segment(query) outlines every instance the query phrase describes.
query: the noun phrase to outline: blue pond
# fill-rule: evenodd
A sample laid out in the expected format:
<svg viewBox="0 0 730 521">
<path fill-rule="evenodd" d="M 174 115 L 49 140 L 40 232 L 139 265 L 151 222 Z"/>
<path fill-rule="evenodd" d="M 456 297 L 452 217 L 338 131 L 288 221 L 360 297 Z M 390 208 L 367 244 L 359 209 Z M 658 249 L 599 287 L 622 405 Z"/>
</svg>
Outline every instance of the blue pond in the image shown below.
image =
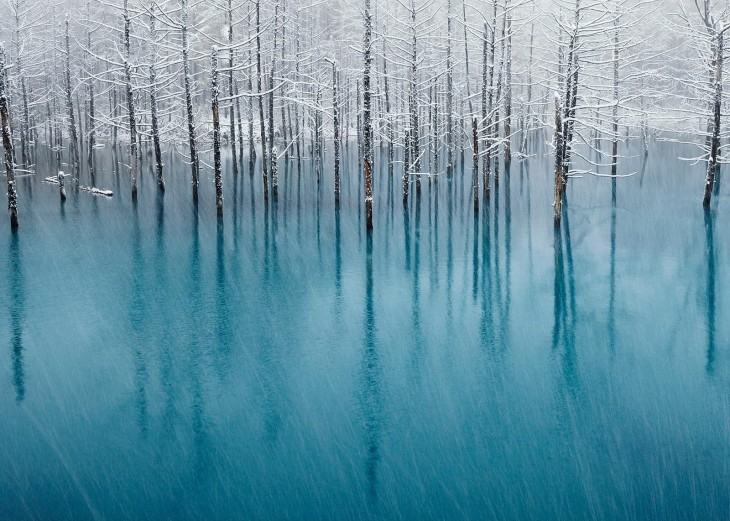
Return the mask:
<svg viewBox="0 0 730 521">
<path fill-rule="evenodd" d="M 20 230 L 13 235 L 5 217 L 0 230 L 0 520 L 51 519 L 326 519 L 494 519 L 727 520 L 730 516 L 730 324 L 730 200 L 723 184 L 708 215 L 702 209 L 703 170 L 675 158 L 690 152 L 657 142 L 646 159 L 627 150 L 619 171 L 636 175 L 617 180 L 614 204 L 610 179 L 589 176 L 569 181 L 567 218 L 561 233 L 553 232 L 551 158 L 542 156 L 514 163 L 474 218 L 469 168 L 423 182 L 420 200 L 413 196 L 403 211 L 399 165 L 391 181 L 383 158 L 376 166 L 375 233 L 368 239 L 362 212 L 355 146 L 349 146 L 339 213 L 333 206 L 331 167 L 326 167 L 318 187 L 311 163 L 281 165 L 279 202 L 264 204 L 259 170 L 234 177 L 226 166 L 224 217 L 216 219 L 211 171 L 204 172 L 198 209 L 192 204 L 189 167 L 166 154 L 167 192 L 159 197 L 147 158 L 136 205 L 132 202 L 126 170 L 115 168 L 113 155 L 101 151 L 95 185 L 115 190 L 112 199 L 68 188 L 69 199 L 61 206 L 57 186 L 43 182 L 49 168 L 19 181 Z"/>
</svg>

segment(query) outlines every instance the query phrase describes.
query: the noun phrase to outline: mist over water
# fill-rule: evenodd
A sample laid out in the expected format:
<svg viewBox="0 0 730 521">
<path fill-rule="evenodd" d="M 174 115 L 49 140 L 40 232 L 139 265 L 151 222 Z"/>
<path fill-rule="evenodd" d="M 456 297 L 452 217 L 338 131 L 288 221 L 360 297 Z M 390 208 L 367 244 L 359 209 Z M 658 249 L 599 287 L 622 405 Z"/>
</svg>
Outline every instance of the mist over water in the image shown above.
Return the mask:
<svg viewBox="0 0 730 521">
<path fill-rule="evenodd" d="M 500 185 L 474 216 L 469 153 L 452 177 L 423 178 L 420 199 L 413 188 L 406 211 L 401 200 L 401 164 L 390 180 L 383 149 L 376 156 L 374 233 L 366 235 L 355 143 L 345 150 L 341 209 L 335 211 L 330 155 L 326 158 L 319 186 L 311 162 L 279 164 L 279 203 L 263 203 L 260 167 L 232 177 L 230 157 L 224 158 L 224 217 L 216 219 L 212 171 L 202 172 L 199 207 L 193 206 L 188 165 L 166 153 L 166 193 L 159 196 L 149 156 L 144 159 L 137 203 L 132 202 L 127 167 L 114 167 L 112 154 L 100 150 L 95 180 L 83 173 L 82 182 L 115 191 L 111 198 L 76 191 L 67 180 L 68 201 L 59 203 L 58 186 L 43 182 L 51 167 L 39 163 L 36 176 L 19 179 L 20 230 L 0 229 L 0 519 L 606 519 L 721 520 L 730 518 L 730 327 L 722 318 L 728 315 L 730 244 L 727 188 L 723 183 L 708 215 L 701 208 L 704 168 L 676 160 L 685 151 L 676 145 L 653 142 L 646 161 L 639 145 L 622 151 L 619 173 L 636 175 L 618 180 L 614 205 L 610 178 L 571 178 L 562 232 L 553 228 L 553 160 L 539 146 L 535 157 L 500 170 Z"/>
</svg>

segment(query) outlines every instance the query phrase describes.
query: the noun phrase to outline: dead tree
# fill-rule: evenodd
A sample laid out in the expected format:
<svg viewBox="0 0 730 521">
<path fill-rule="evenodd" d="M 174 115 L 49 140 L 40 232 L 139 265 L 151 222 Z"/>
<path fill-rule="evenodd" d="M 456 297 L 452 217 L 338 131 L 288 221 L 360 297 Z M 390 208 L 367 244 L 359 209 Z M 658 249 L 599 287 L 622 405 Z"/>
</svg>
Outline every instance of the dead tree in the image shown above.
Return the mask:
<svg viewBox="0 0 730 521">
<path fill-rule="evenodd" d="M 221 163 L 220 134 L 219 99 L 219 85 L 217 55 L 217 47 L 214 46 L 212 50 L 211 63 L 211 74 L 212 76 L 211 85 L 213 132 L 214 173 L 217 215 L 222 217 L 223 209 L 222 180 Z"/>
<path fill-rule="evenodd" d="M 269 125 L 269 145 L 271 152 L 269 159 L 270 167 L 272 175 L 272 194 L 274 202 L 278 200 L 278 175 L 275 175 L 275 168 L 274 164 L 277 160 L 273 151 L 275 144 L 274 109 L 274 76 L 276 71 L 277 41 L 278 29 L 277 31 L 279 2 L 277 0 L 274 11 L 274 23 L 273 46 L 270 74 L 269 95 L 268 111 Z"/>
<path fill-rule="evenodd" d="M 236 158 L 236 135 L 234 103 L 234 71 L 233 26 L 233 11 L 232 0 L 228 0 L 228 34 L 229 56 L 229 64 L 228 79 L 229 89 L 228 94 L 231 99 L 229 111 L 229 123 L 230 125 L 229 138 L 232 156 L 232 169 L 234 177 L 238 175 L 238 164 Z"/>
<path fill-rule="evenodd" d="M 15 49 L 16 57 L 15 74 L 20 85 L 21 95 L 21 100 L 23 116 L 20 127 L 20 133 L 21 163 L 26 166 L 30 164 L 29 145 L 31 129 L 30 125 L 29 108 L 29 104 L 27 88 L 27 83 L 21 63 L 22 46 L 21 39 L 21 11 L 25 11 L 25 6 L 21 7 L 19 0 L 13 0 L 11 7 L 13 12 L 15 35 Z"/>
<path fill-rule="evenodd" d="M 188 136 L 192 176 L 193 199 L 196 203 L 198 199 L 199 171 L 199 164 L 194 119 L 191 88 L 191 78 L 189 62 L 188 31 L 188 13 L 187 0 L 181 0 L 181 30 L 183 69 L 186 111 L 188 131 Z"/>
<path fill-rule="evenodd" d="M 262 167 L 264 200 L 268 201 L 269 194 L 268 177 L 266 134 L 263 99 L 262 84 L 262 67 L 261 36 L 260 0 L 256 0 L 256 26 L 257 68 L 257 93 L 259 109 L 260 129 L 262 153 Z"/>
<path fill-rule="evenodd" d="M 365 0 L 364 19 L 364 43 L 363 47 L 364 61 L 363 88 L 363 151 L 364 161 L 365 195 L 366 228 L 369 233 L 373 228 L 373 212 L 372 145 L 371 99 L 371 97 L 372 31 L 371 0 Z"/>
<path fill-rule="evenodd" d="M 709 208 L 714 187 L 716 174 L 719 167 L 719 157 L 722 101 L 723 85 L 723 70 L 724 33 L 727 28 L 723 28 L 716 32 L 716 40 L 714 44 L 715 52 L 713 63 L 715 70 L 713 85 L 714 89 L 712 107 L 712 121 L 710 137 L 710 157 L 708 162 L 703 203 L 704 208 Z"/>
<path fill-rule="evenodd" d="M 136 199 L 137 193 L 137 179 L 139 159 L 138 156 L 137 132 L 136 121 L 130 63 L 131 57 L 130 40 L 131 24 L 128 7 L 128 0 L 124 0 L 124 9 L 123 13 L 124 25 L 124 46 L 125 50 L 124 61 L 125 83 L 130 136 L 130 152 L 131 166 L 130 170 L 132 197 Z"/>
<path fill-rule="evenodd" d="M 165 188 L 160 140 L 158 117 L 157 90 L 157 76 L 156 63 L 157 59 L 156 50 L 156 38 L 157 40 L 155 21 L 156 21 L 155 8 L 153 5 L 150 9 L 150 43 L 154 49 L 152 53 L 149 67 L 150 79 L 150 90 L 149 95 L 150 99 L 151 121 L 151 127 L 153 142 L 155 161 L 155 167 L 157 183 L 160 191 L 164 192 Z"/>
<path fill-rule="evenodd" d="M 89 66 L 89 69 L 87 73 L 88 89 L 88 160 L 88 164 L 90 175 L 94 175 L 94 158 L 96 126 L 95 101 L 93 66 Z M 90 29 L 87 33 L 87 44 L 89 51 L 91 51 L 92 45 L 91 32 Z M 87 5 L 87 12 L 88 10 L 88 3 Z"/>
<path fill-rule="evenodd" d="M 334 150 L 334 190 L 335 206 L 339 209 L 340 199 L 340 118 L 339 111 L 338 88 L 338 74 L 336 61 L 331 60 L 332 70 L 333 111 L 333 128 Z"/>
<path fill-rule="evenodd" d="M 66 18 L 65 25 L 65 44 L 66 58 L 65 77 L 66 83 L 65 87 L 66 93 L 66 102 L 69 119 L 69 134 L 71 149 L 71 160 L 73 169 L 78 179 L 80 165 L 77 130 L 75 116 L 73 105 L 71 81 L 70 64 L 70 47 L 69 22 Z"/>
<path fill-rule="evenodd" d="M 512 114 L 512 15 L 509 11 L 508 1 L 505 7 L 506 26 L 507 30 L 505 46 L 506 55 L 505 64 L 505 107 L 504 130 L 504 158 L 505 168 L 509 169 L 512 156 L 511 152 Z"/>
<path fill-rule="evenodd" d="M 446 68 L 447 87 L 446 98 L 446 116 L 447 120 L 446 124 L 447 158 L 447 175 L 451 177 L 453 166 L 453 155 L 454 151 L 453 132 L 453 75 L 452 50 L 452 26 L 451 9 L 452 0 L 447 0 L 447 45 Z"/>
<path fill-rule="evenodd" d="M 564 164 L 564 153 L 565 141 L 563 133 L 564 128 L 562 119 L 563 109 L 559 95 L 556 92 L 555 103 L 555 162 L 554 185 L 554 224 L 556 228 L 560 227 L 562 212 L 563 191 L 565 186 Z"/>
<path fill-rule="evenodd" d="M 466 1 L 463 0 L 462 5 L 463 22 L 464 26 L 465 66 L 467 95 L 472 131 L 472 172 L 473 204 L 475 215 L 478 213 L 479 205 L 479 153 L 478 130 L 477 116 L 474 110 L 471 94 L 469 67 L 469 58 L 468 39 L 466 9 Z"/>
<path fill-rule="evenodd" d="M 2 127 L 2 139 L 5 152 L 5 166 L 7 181 L 7 187 L 8 207 L 10 214 L 11 229 L 18 229 L 17 196 L 15 174 L 14 153 L 10 125 L 9 105 L 7 95 L 5 55 L 4 45 L 0 42 L 0 123 Z"/>
</svg>

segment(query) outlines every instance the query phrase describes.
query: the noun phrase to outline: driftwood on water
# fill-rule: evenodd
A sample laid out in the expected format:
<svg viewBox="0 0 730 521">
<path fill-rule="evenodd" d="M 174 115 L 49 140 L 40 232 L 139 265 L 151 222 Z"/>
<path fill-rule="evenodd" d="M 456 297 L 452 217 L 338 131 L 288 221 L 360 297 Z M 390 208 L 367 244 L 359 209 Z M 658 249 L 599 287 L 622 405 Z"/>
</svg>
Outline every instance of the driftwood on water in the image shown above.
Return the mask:
<svg viewBox="0 0 730 521">
<path fill-rule="evenodd" d="M 113 196 L 113 191 L 99 188 L 95 187 L 83 186 L 79 186 L 79 190 L 89 192 L 93 194 L 100 195 L 108 196 L 109 197 Z M 62 184 L 63 182 L 62 178 L 66 175 L 61 172 L 59 174 L 61 179 L 59 182 L 59 176 L 55 176 L 47 177 L 44 180 L 49 183 L 58 184 Z"/>
</svg>

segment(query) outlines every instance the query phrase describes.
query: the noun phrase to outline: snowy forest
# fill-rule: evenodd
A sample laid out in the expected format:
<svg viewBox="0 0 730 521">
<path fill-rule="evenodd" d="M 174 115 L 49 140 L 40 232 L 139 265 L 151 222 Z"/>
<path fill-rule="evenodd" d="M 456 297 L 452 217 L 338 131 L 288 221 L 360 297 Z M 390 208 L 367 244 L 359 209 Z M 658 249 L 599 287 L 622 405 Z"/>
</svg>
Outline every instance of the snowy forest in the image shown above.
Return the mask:
<svg viewBox="0 0 730 521">
<path fill-rule="evenodd" d="M 727 521 L 730 517 L 730 322 L 730 182 L 720 183 L 730 155 L 730 100 L 724 71 L 730 0 L 0 0 L 0 104 L 2 151 L 0 244 L 0 520 L 74 519 L 135 520 L 600 520 Z"/>
<path fill-rule="evenodd" d="M 339 202 L 341 175 L 363 179 L 361 198 L 368 230 L 372 227 L 374 153 L 387 157 L 388 177 L 398 177 L 404 203 L 443 176 L 470 175 L 475 212 L 500 180 L 501 171 L 536 153 L 535 142 L 550 143 L 541 153 L 554 157 L 554 194 L 549 195 L 558 224 L 566 186 L 574 176 L 598 175 L 611 177 L 613 183 L 633 173 L 621 168 L 627 140 L 639 140 L 646 153 L 655 139 L 694 144 L 695 153 L 680 159 L 707 164 L 702 203 L 709 206 L 724 148 L 723 108 L 727 108 L 723 85 L 724 37 L 730 22 L 730 9 L 726 0 L 365 0 L 125 1 L 50 2 L 46 0 L 9 0 L 0 27 L 0 101 L 11 226 L 17 226 L 24 202 L 17 200 L 16 180 L 28 175 L 47 176 L 56 183 L 78 185 L 82 170 L 94 176 L 99 150 L 119 152 L 120 172 L 135 197 L 141 162 L 152 162 L 159 191 L 165 190 L 164 151 L 173 151 L 188 165 L 192 199 L 197 200 L 199 183 L 214 182 L 218 213 L 224 210 L 223 167 L 238 175 L 260 176 L 264 200 L 280 198 L 279 172 L 286 163 L 301 171 L 303 161 L 311 163 L 317 180 L 326 160 L 334 165 L 334 185 L 326 189 Z M 358 168 L 341 171 L 341 150 L 357 146 Z M 53 155 L 47 171 L 38 171 L 38 154 Z"/>
</svg>

